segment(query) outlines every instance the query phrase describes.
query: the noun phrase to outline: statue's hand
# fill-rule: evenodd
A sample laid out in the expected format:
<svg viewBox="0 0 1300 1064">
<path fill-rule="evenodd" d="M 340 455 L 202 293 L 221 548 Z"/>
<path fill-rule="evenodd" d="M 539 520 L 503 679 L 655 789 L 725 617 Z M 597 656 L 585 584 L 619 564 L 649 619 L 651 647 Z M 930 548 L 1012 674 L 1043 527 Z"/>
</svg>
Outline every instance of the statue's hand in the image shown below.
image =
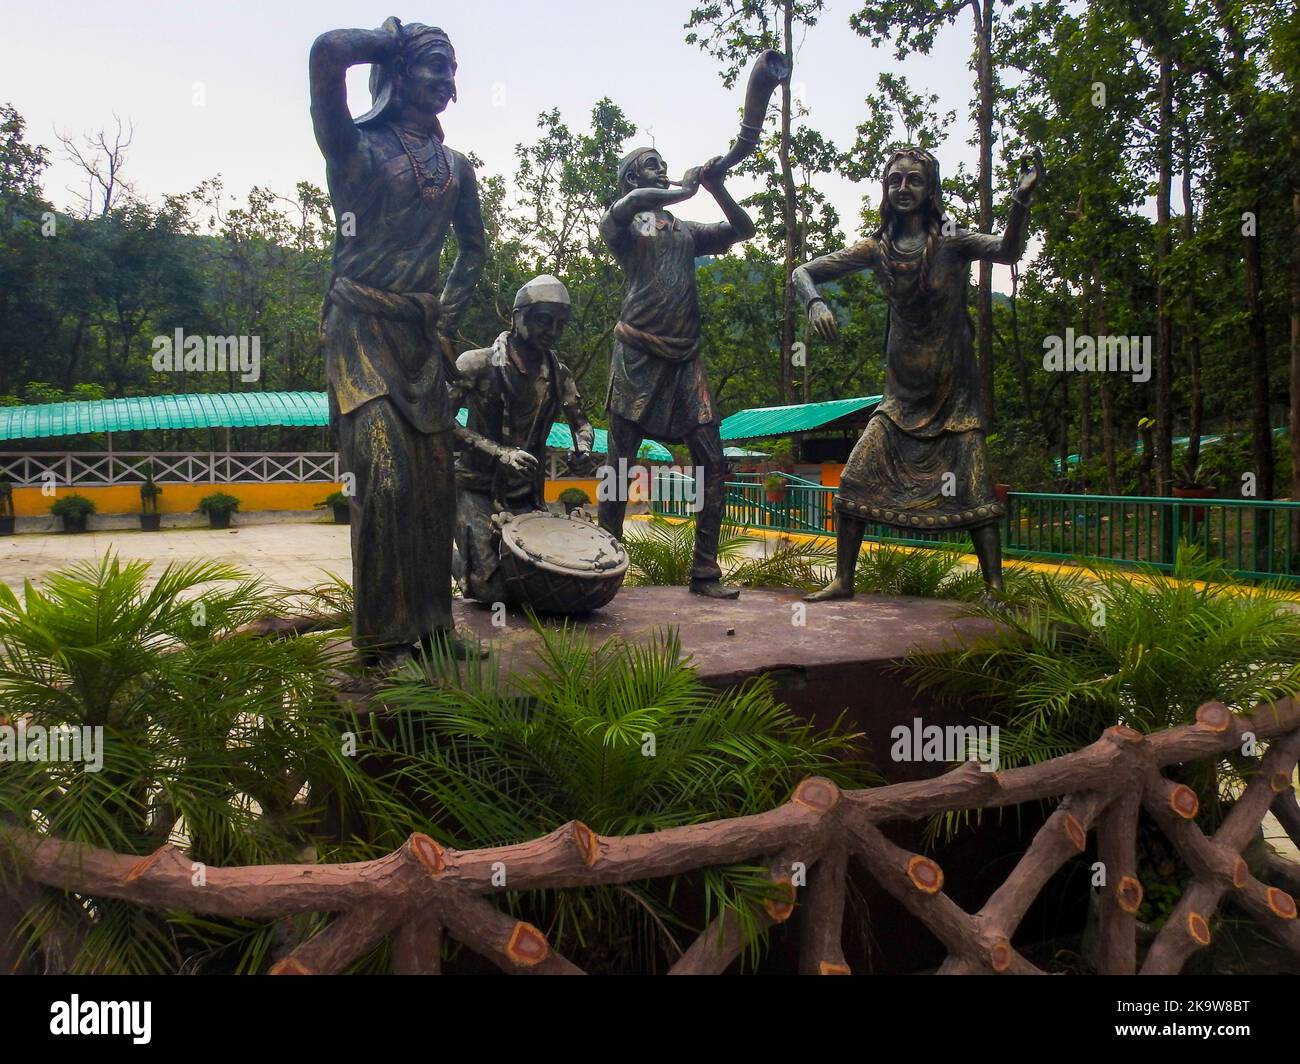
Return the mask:
<svg viewBox="0 0 1300 1064">
<path fill-rule="evenodd" d="M 836 317 L 834 313 L 825 302 L 817 301 L 812 304 L 808 311 L 808 319 L 810 328 L 814 336 L 825 342 L 831 342 L 838 338 L 838 326 Z"/>
<path fill-rule="evenodd" d="M 721 162 L 723 157 L 719 155 L 711 158 L 699 168 L 700 174 L 700 186 L 711 193 L 718 191 L 723 187 L 726 176 L 726 171 L 719 170 L 715 172 L 714 168 Z"/>
<path fill-rule="evenodd" d="M 537 459 L 530 453 L 520 448 L 508 448 L 500 456 L 500 462 L 518 474 L 525 477 L 533 475 L 538 467 Z"/>
<path fill-rule="evenodd" d="M 1016 196 L 1017 199 L 1027 202 L 1032 198 L 1044 172 L 1041 152 L 1035 147 L 1032 163 L 1027 157 L 1022 164 L 1021 174 Z"/>
<path fill-rule="evenodd" d="M 594 467 L 594 456 L 590 450 L 576 450 L 570 452 L 566 458 L 566 462 L 571 472 L 581 474 L 589 473 Z"/>
<path fill-rule="evenodd" d="M 693 167 L 686 172 L 681 181 L 680 186 L 685 198 L 688 198 L 696 194 L 701 184 L 703 167 Z"/>
</svg>

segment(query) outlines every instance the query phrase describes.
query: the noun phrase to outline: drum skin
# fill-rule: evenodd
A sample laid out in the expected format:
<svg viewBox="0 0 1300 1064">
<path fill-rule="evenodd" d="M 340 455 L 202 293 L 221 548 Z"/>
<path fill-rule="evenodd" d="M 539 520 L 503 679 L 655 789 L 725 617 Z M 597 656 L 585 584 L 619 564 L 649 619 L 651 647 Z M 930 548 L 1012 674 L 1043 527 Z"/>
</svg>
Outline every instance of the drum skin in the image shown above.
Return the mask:
<svg viewBox="0 0 1300 1064">
<path fill-rule="evenodd" d="M 545 613 L 564 614 L 588 612 L 608 604 L 620 588 L 628 567 L 628 558 L 620 543 L 611 535 L 582 517 L 562 517 L 539 510 L 508 518 L 500 528 L 500 557 L 507 595 L 512 603 Z"/>
</svg>

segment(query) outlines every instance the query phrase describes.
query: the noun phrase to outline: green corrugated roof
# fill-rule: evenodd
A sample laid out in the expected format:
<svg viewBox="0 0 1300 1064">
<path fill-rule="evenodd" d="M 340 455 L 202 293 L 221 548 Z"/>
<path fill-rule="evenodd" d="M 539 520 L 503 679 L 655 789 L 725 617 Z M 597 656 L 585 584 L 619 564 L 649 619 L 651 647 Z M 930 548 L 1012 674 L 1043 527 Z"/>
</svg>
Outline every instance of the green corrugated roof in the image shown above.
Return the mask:
<svg viewBox="0 0 1300 1064">
<path fill-rule="evenodd" d="M 814 403 L 749 409 L 737 412 L 724 419 L 720 427 L 723 440 L 743 440 L 777 436 L 809 431 L 826 426 L 840 418 L 862 411 L 878 404 L 884 396 L 870 396 Z"/>
<path fill-rule="evenodd" d="M 139 430 L 283 425 L 288 426 L 325 426 L 329 418 L 327 392 L 254 392 L 177 394 L 92 401 L 0 407 L 0 441 Z M 566 423 L 553 424 L 546 446 L 560 450 L 572 450 L 572 435 Z M 661 461 L 672 461 L 672 453 L 657 443 L 646 441 L 640 451 L 640 457 Z M 597 429 L 593 449 L 602 454 L 607 448 L 605 429 Z M 467 415 L 462 408 L 457 418 L 463 426 Z"/>
<path fill-rule="evenodd" d="M 0 407 L 0 440 L 26 439 L 133 430 L 273 425 L 323 425 L 328 423 L 328 407 L 325 392 L 243 392 L 179 394 L 91 401 Z"/>
</svg>

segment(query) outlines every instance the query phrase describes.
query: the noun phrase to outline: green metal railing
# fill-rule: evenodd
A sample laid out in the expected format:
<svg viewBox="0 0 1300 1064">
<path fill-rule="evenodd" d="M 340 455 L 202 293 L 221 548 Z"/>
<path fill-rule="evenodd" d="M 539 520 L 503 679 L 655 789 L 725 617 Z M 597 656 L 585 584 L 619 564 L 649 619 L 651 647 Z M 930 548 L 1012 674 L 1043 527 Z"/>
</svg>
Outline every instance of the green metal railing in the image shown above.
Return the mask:
<svg viewBox="0 0 1300 1064">
<path fill-rule="evenodd" d="M 1171 570 L 1179 543 L 1198 543 L 1209 558 L 1221 559 L 1229 573 L 1242 579 L 1280 579 L 1300 583 L 1300 502 L 1240 499 L 1188 499 L 1010 492 L 1001 531 L 1004 553 L 1009 557 L 1076 561 L 1099 560 L 1119 564 L 1141 564 Z M 728 482 L 725 521 L 738 526 L 834 536 L 837 526 L 833 503 L 835 489 L 783 474 L 781 490 L 768 491 L 763 478 L 743 474 Z M 868 540 L 917 546 L 969 541 L 963 533 L 902 533 L 887 526 L 868 524 Z M 692 508 L 682 499 L 681 474 L 672 474 L 680 483 L 655 483 L 653 511 L 662 516 L 692 516 Z"/>
</svg>

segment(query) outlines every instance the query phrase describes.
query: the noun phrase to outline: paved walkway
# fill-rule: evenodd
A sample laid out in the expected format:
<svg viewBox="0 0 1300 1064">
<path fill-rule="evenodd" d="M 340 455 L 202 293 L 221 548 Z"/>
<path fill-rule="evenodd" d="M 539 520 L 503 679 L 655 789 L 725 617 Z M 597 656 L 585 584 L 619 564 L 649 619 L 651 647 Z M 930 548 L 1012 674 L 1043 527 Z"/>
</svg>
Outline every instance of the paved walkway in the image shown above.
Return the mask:
<svg viewBox="0 0 1300 1064">
<path fill-rule="evenodd" d="M 149 534 L 135 530 L 114 530 L 76 534 L 22 535 L 0 539 L 0 580 L 19 592 L 26 577 L 38 583 L 46 574 L 75 562 L 98 559 L 113 550 L 124 559 L 141 559 L 158 563 L 157 570 L 171 561 L 213 560 L 241 566 L 279 586 L 300 589 L 322 582 L 324 572 L 332 572 L 349 579 L 351 568 L 349 528 L 323 521 L 248 525 L 224 531 L 206 528 L 166 530 Z"/>
</svg>

